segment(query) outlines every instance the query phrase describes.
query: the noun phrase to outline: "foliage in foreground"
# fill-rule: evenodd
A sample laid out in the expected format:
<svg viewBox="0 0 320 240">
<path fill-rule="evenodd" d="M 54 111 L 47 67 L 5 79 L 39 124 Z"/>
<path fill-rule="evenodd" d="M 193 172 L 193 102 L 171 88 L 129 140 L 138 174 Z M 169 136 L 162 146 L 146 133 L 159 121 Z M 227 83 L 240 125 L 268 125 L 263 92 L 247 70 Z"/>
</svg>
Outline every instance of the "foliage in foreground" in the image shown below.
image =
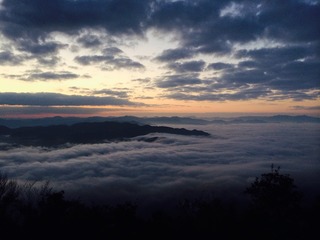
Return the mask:
<svg viewBox="0 0 320 240">
<path fill-rule="evenodd" d="M 302 194 L 297 191 L 293 178 L 287 175 L 280 174 L 280 170 L 272 167 L 271 172 L 263 174 L 254 181 L 245 191 L 251 200 L 247 208 L 236 203 L 230 204 L 215 198 L 211 199 L 191 200 L 186 199 L 179 201 L 173 215 L 168 213 L 165 208 L 153 212 L 148 219 L 137 215 L 138 205 L 131 203 L 123 203 L 116 205 L 102 205 L 90 206 L 83 204 L 79 201 L 64 199 L 64 191 L 55 191 L 50 187 L 48 182 L 39 186 L 35 182 L 22 184 L 10 179 L 4 174 L 0 173 L 0 232 L 3 239 L 15 239 L 21 237 L 29 237 L 35 239 L 79 238 L 98 239 L 120 239 L 138 237 L 142 239 L 203 239 L 209 237 L 213 239 L 237 239 L 241 238 L 250 239 L 308 239 L 315 234 L 320 215 L 320 200 L 316 201 L 313 206 L 301 208 Z"/>
</svg>

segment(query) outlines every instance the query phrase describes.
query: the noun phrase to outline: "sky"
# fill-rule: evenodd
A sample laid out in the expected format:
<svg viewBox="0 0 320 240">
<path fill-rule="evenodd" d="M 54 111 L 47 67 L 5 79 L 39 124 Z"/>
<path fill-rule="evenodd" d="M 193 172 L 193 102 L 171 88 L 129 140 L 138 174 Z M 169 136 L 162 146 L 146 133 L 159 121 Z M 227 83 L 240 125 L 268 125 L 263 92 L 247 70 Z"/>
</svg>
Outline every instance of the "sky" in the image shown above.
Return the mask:
<svg viewBox="0 0 320 240">
<path fill-rule="evenodd" d="M 35 0 L 0 0 L 0 117 L 90 116 L 136 115 L 141 116 L 178 115 L 213 116 L 219 113 L 248 113 L 252 114 L 277 113 L 320 115 L 319 93 L 320 87 L 320 0 L 270 0 L 266 1 L 248 0 L 191 0 Z"/>
</svg>

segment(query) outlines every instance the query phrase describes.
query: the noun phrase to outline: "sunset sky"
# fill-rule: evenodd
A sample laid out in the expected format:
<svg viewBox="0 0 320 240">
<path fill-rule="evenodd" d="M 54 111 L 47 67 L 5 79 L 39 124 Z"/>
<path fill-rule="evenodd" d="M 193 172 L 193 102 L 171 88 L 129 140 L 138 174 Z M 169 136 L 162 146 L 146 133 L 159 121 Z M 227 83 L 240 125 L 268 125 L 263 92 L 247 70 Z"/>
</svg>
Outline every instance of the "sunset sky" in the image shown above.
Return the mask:
<svg viewBox="0 0 320 240">
<path fill-rule="evenodd" d="M 136 115 L 140 116 L 171 115 L 216 116 L 222 113 L 274 114 L 278 113 L 320 115 L 320 0 L 270 0 L 266 1 L 246 0 L 184 0 L 180 1 L 174 0 L 0 0 L 0 117 L 90 116 Z"/>
</svg>

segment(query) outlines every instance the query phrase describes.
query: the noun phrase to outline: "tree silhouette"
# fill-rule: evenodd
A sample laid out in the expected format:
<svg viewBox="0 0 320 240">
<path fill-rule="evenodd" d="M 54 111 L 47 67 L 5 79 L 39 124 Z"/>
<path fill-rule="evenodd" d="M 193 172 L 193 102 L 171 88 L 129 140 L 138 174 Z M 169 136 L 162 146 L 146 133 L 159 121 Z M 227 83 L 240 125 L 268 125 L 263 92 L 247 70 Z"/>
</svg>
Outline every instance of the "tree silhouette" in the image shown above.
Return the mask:
<svg viewBox="0 0 320 240">
<path fill-rule="evenodd" d="M 264 209 L 270 211 L 270 214 L 279 214 L 285 211 L 296 209 L 299 205 L 302 196 L 301 193 L 296 190 L 296 186 L 294 184 L 294 179 L 288 174 L 280 174 L 280 167 L 275 169 L 272 163 L 271 168 L 271 172 L 269 173 L 262 174 L 260 178 L 256 177 L 256 180 L 246 189 L 245 193 L 250 194 L 252 202 L 254 206 L 259 209 Z"/>
<path fill-rule="evenodd" d="M 251 214 L 250 216 L 252 225 L 257 232 L 265 231 L 265 239 L 284 239 L 284 237 L 292 236 L 295 240 L 299 233 L 299 227 L 300 205 L 302 194 L 295 189 L 297 188 L 294 184 L 294 179 L 288 174 L 280 174 L 280 166 L 275 170 L 273 163 L 271 166 L 271 172 L 262 174 L 260 177 L 257 177 L 250 187 L 246 188 L 245 193 L 250 195 L 251 199 Z"/>
</svg>

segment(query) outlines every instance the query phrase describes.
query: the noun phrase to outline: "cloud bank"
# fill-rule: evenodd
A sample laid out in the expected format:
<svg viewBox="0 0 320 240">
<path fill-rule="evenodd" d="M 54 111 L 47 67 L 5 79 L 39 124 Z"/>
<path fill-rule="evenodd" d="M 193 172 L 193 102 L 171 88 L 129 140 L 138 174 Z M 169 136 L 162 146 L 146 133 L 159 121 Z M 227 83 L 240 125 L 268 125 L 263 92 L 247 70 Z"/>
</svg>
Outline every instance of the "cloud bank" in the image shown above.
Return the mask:
<svg viewBox="0 0 320 240">
<path fill-rule="evenodd" d="M 136 103 L 131 102 L 125 99 L 117 98 L 109 96 L 103 97 L 86 96 L 78 95 L 67 95 L 55 93 L 0 93 L 0 104 L 7 105 L 17 105 L 40 106 L 96 106 L 113 105 L 117 106 L 130 105 L 136 105 Z"/>
<path fill-rule="evenodd" d="M 167 134 L 154 134 L 136 138 L 131 141 L 86 145 L 71 145 L 58 149 L 39 148 L 35 147 L 0 146 L 0 162 L 1 170 L 7 172 L 10 176 L 21 180 L 25 179 L 34 180 L 50 180 L 52 184 L 58 188 L 66 190 L 69 195 L 89 201 L 112 201 L 127 200 L 136 201 L 148 204 L 172 200 L 176 198 L 198 196 L 202 194 L 212 194 L 219 197 L 235 199 L 243 197 L 243 190 L 260 174 L 269 171 L 272 163 L 276 166 L 280 166 L 283 173 L 288 173 L 293 177 L 298 188 L 304 191 L 307 198 L 319 193 L 319 175 L 320 167 L 319 163 L 320 151 L 319 147 L 320 139 L 317 133 L 319 129 L 319 124 L 287 124 L 270 123 L 264 124 L 242 124 L 201 126 L 201 130 L 209 131 L 213 136 L 209 138 L 180 136 Z M 150 138 L 154 141 L 144 141 Z"/>
</svg>

